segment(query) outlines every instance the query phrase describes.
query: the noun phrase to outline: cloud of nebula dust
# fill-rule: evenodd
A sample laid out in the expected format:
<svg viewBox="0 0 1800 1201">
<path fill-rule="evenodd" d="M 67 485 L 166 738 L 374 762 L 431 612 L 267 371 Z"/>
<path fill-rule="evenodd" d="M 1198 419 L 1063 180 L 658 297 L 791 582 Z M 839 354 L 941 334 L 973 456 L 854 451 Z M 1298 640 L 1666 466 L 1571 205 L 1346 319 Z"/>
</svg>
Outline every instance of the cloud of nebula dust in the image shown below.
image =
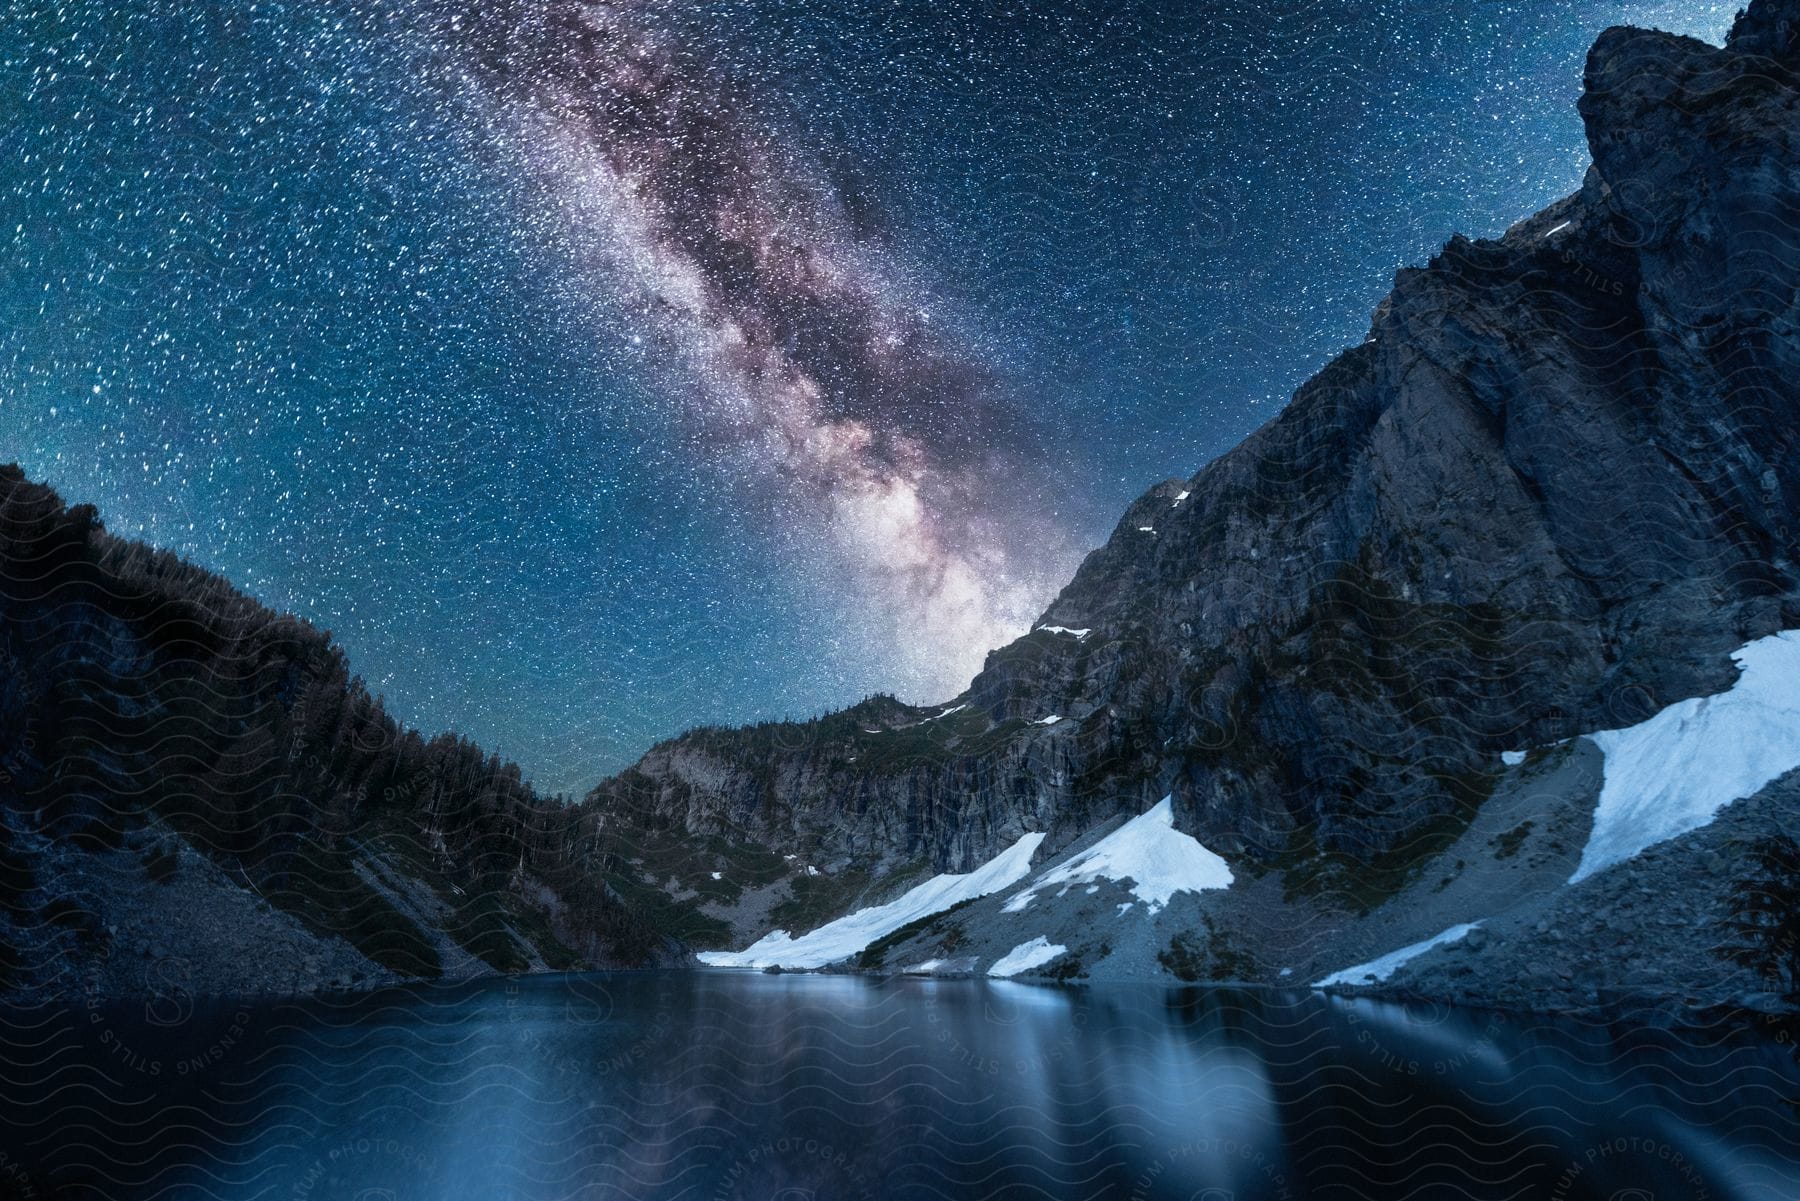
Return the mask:
<svg viewBox="0 0 1800 1201">
<path fill-rule="evenodd" d="M 1023 632 L 1074 564 L 1069 540 L 1042 508 L 1040 444 L 996 371 L 934 315 L 903 267 L 879 211 L 760 121 L 744 91 L 631 5 L 550 0 L 491 4 L 456 11 L 451 30 L 563 211 L 604 254 L 610 299 L 672 367 L 667 386 L 699 446 L 771 520 L 800 563 L 892 671 L 891 684 L 913 700 L 940 699 L 965 685 L 986 651 Z"/>
</svg>

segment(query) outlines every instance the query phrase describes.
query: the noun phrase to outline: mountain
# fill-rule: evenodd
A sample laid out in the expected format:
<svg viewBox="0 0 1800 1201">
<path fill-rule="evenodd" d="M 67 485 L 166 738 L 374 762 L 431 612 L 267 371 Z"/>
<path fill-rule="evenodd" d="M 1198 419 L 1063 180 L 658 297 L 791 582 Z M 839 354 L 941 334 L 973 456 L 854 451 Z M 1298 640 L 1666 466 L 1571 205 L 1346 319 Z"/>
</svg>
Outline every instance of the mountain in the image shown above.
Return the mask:
<svg viewBox="0 0 1800 1201">
<path fill-rule="evenodd" d="M 667 960 L 679 949 L 611 886 L 590 810 L 536 795 L 516 768 L 449 734 L 427 740 L 389 717 L 323 631 L 260 606 L 219 578 L 169 554 L 107 534 L 92 506 L 71 506 L 8 465 L 0 473 L 0 987 L 22 996 L 128 993 L 290 993 L 399 980 Z"/>
<path fill-rule="evenodd" d="M 1633 27 L 1607 30 L 1590 52 L 1580 107 L 1594 161 L 1580 190 L 1488 241 L 1456 237 L 1424 268 L 1400 270 L 1366 337 L 1306 383 L 1276 419 L 1189 480 L 1160 483 L 1134 503 L 1028 635 L 993 653 L 964 695 L 919 709 L 881 697 L 815 722 L 698 730 L 663 744 L 590 797 L 651 873 L 694 891 L 671 852 L 701 840 L 785 866 L 738 880 L 718 861 L 729 894 L 699 906 L 732 926 L 732 946 L 896 896 L 924 877 L 973 871 L 1032 833 L 1045 833 L 1039 867 L 1169 796 L 1173 827 L 1252 874 L 1274 872 L 1346 913 L 1408 886 L 1518 783 L 1508 755 L 1646 721 L 1681 699 L 1728 690 L 1739 676 L 1731 652 L 1781 630 L 1798 628 L 1800 281 L 1800 115 L 1793 0 L 1760 0 L 1739 17 L 1725 48 Z M 1597 780 L 1571 778 L 1558 813 L 1594 804 Z"/>
<path fill-rule="evenodd" d="M 427 740 L 389 718 L 322 631 L 267 610 L 195 566 L 105 533 L 92 510 L 0 468 L 0 972 L 15 993 L 283 991 L 562 966 L 687 962 L 690 947 L 723 964 L 1366 986 L 1510 1006 L 1593 1004 L 1605 990 L 1728 1000 L 1762 986 L 1732 943 L 1745 877 L 1800 815 L 1800 508 L 1800 154 L 1800 0 L 1756 0 L 1721 48 L 1649 30 L 1609 29 L 1590 52 L 1580 107 L 1595 162 L 1580 190 L 1491 240 L 1454 239 L 1425 267 L 1401 271 L 1365 337 L 1303 386 L 1278 418 L 1191 478 L 1158 484 L 1137 501 L 1026 636 L 991 654 L 965 694 L 926 708 L 879 696 L 811 722 L 690 730 L 573 804 L 538 796 L 511 766 L 450 735 Z"/>
</svg>

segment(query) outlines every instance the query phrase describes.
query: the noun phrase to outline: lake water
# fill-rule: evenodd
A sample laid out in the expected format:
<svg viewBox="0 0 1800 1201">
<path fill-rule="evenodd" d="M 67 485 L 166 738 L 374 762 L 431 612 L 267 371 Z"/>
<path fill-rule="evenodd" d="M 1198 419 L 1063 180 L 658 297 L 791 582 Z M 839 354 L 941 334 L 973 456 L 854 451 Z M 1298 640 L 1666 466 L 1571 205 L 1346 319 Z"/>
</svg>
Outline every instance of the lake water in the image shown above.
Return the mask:
<svg viewBox="0 0 1800 1201">
<path fill-rule="evenodd" d="M 1212 989 L 1058 988 L 991 982 L 671 972 L 548 977 L 393 992 L 347 1001 L 248 1006 L 193 1003 L 182 996 L 51 1014 L 0 1014 L 0 1196 L 201 1197 L 360 1201 L 560 1199 L 1171 1198 L 1184 1201 L 1279 1198 L 1791 1198 L 1800 1196 L 1800 1075 L 1785 1048 L 1751 1028 L 1682 1036 L 1449 1009 Z"/>
</svg>

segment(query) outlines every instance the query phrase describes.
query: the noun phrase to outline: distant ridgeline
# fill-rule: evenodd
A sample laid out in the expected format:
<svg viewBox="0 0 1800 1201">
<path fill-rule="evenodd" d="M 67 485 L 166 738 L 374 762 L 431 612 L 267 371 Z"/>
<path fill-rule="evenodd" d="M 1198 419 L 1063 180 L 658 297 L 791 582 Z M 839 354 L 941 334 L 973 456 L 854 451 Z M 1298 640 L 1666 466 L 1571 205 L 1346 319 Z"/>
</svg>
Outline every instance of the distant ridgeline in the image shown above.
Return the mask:
<svg viewBox="0 0 1800 1201">
<path fill-rule="evenodd" d="M 184 855 L 280 911 L 326 945 L 337 935 L 371 964 L 370 977 L 438 977 L 450 969 L 444 949 L 467 971 L 648 963 L 673 948 L 604 881 L 594 810 L 537 796 L 515 766 L 452 734 L 427 739 L 391 719 L 325 632 L 254 602 L 220 578 L 173 555 L 106 534 L 92 505 L 69 507 L 51 490 L 5 465 L 0 472 L 0 908 L 6 983 L 64 993 L 87 960 L 111 958 L 107 882 L 127 894 L 175 874 Z M 201 962 L 196 983 L 215 974 Z"/>
</svg>

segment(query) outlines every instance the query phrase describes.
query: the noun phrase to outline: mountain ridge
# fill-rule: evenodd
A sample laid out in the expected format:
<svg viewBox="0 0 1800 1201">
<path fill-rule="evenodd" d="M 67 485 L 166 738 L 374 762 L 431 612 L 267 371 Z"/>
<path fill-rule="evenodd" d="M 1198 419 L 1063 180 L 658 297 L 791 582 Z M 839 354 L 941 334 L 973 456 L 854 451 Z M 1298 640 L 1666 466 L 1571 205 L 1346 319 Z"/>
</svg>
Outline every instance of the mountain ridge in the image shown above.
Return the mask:
<svg viewBox="0 0 1800 1201">
<path fill-rule="evenodd" d="M 448 733 L 428 739 L 393 720 L 324 631 L 263 606 L 221 578 L 166 552 L 107 534 L 93 506 L 72 506 L 14 466 L 0 466 L 0 960 L 0 987 L 26 997 L 126 991 L 296 992 L 498 972 L 666 961 L 681 951 L 615 890 L 582 809 L 537 796 L 514 765 Z"/>
<path fill-rule="evenodd" d="M 1132 504 L 1025 636 L 991 653 L 967 691 L 935 707 L 879 696 L 811 721 L 694 730 L 663 742 L 569 807 L 535 796 L 511 766 L 450 735 L 430 742 L 392 722 L 323 633 L 254 604 L 218 577 L 104 532 L 94 511 L 0 469 L 0 685 L 0 898 L 12 952 L 0 974 L 36 995 L 152 989 L 173 974 L 194 991 L 297 991 L 494 971 L 685 961 L 686 951 L 744 946 L 777 928 L 804 931 L 947 874 L 971 872 L 1034 834 L 1034 875 L 1167 799 L 1174 832 L 1229 860 L 1234 883 L 1123 927 L 1133 894 L 1099 878 L 1008 918 L 1003 897 L 973 898 L 956 918 L 927 916 L 883 939 L 893 962 L 1003 960 L 1037 938 L 1067 954 L 1035 968 L 1064 979 L 1115 958 L 1114 972 L 1185 979 L 1337 970 L 1435 935 L 1451 902 L 1519 943 L 1521 917 L 1480 909 L 1510 888 L 1545 913 L 1564 913 L 1569 845 L 1590 829 L 1599 778 L 1590 732 L 1634 726 L 1678 701 L 1734 686 L 1733 650 L 1800 623 L 1800 445 L 1793 420 L 1800 369 L 1800 153 L 1795 0 L 1755 0 L 1722 48 L 1649 30 L 1608 29 L 1589 54 L 1580 109 L 1595 161 L 1580 189 L 1487 241 L 1455 237 L 1426 266 L 1401 269 L 1362 343 L 1333 358 L 1270 422 L 1190 478 L 1156 484 Z M 1645 858 L 1677 864 L 1672 904 L 1716 922 L 1722 873 L 1706 865 L 1791 812 L 1793 782 L 1776 782 L 1699 840 Z M 1640 862 L 1583 884 L 1583 896 L 1664 880 Z M 1689 976 L 1713 961 L 1709 946 L 1683 946 Z"/>
<path fill-rule="evenodd" d="M 1171 794 L 1179 827 L 1220 851 L 1271 864 L 1305 856 L 1378 863 L 1465 821 L 1493 787 L 1498 754 L 1641 721 L 1672 701 L 1729 687 L 1732 649 L 1800 622 L 1793 519 L 1800 466 L 1791 420 L 1800 356 L 1793 291 L 1796 209 L 1793 5 L 1764 2 L 1742 14 L 1726 47 L 1627 26 L 1606 31 L 1589 54 L 1580 109 L 1595 161 L 1581 189 L 1487 241 L 1455 237 L 1426 266 L 1401 269 L 1364 342 L 1337 355 L 1274 419 L 1188 480 L 1159 483 L 1133 504 L 1025 637 L 993 652 L 965 694 L 864 728 L 835 716 L 739 736 L 717 731 L 670 740 L 589 796 L 648 831 L 734 834 L 771 847 L 793 845 L 847 878 L 840 903 L 882 894 L 871 882 L 910 871 L 966 872 L 1030 830 L 1048 831 L 1047 849 Z M 733 928 L 757 935 L 754 914 Z"/>
</svg>

